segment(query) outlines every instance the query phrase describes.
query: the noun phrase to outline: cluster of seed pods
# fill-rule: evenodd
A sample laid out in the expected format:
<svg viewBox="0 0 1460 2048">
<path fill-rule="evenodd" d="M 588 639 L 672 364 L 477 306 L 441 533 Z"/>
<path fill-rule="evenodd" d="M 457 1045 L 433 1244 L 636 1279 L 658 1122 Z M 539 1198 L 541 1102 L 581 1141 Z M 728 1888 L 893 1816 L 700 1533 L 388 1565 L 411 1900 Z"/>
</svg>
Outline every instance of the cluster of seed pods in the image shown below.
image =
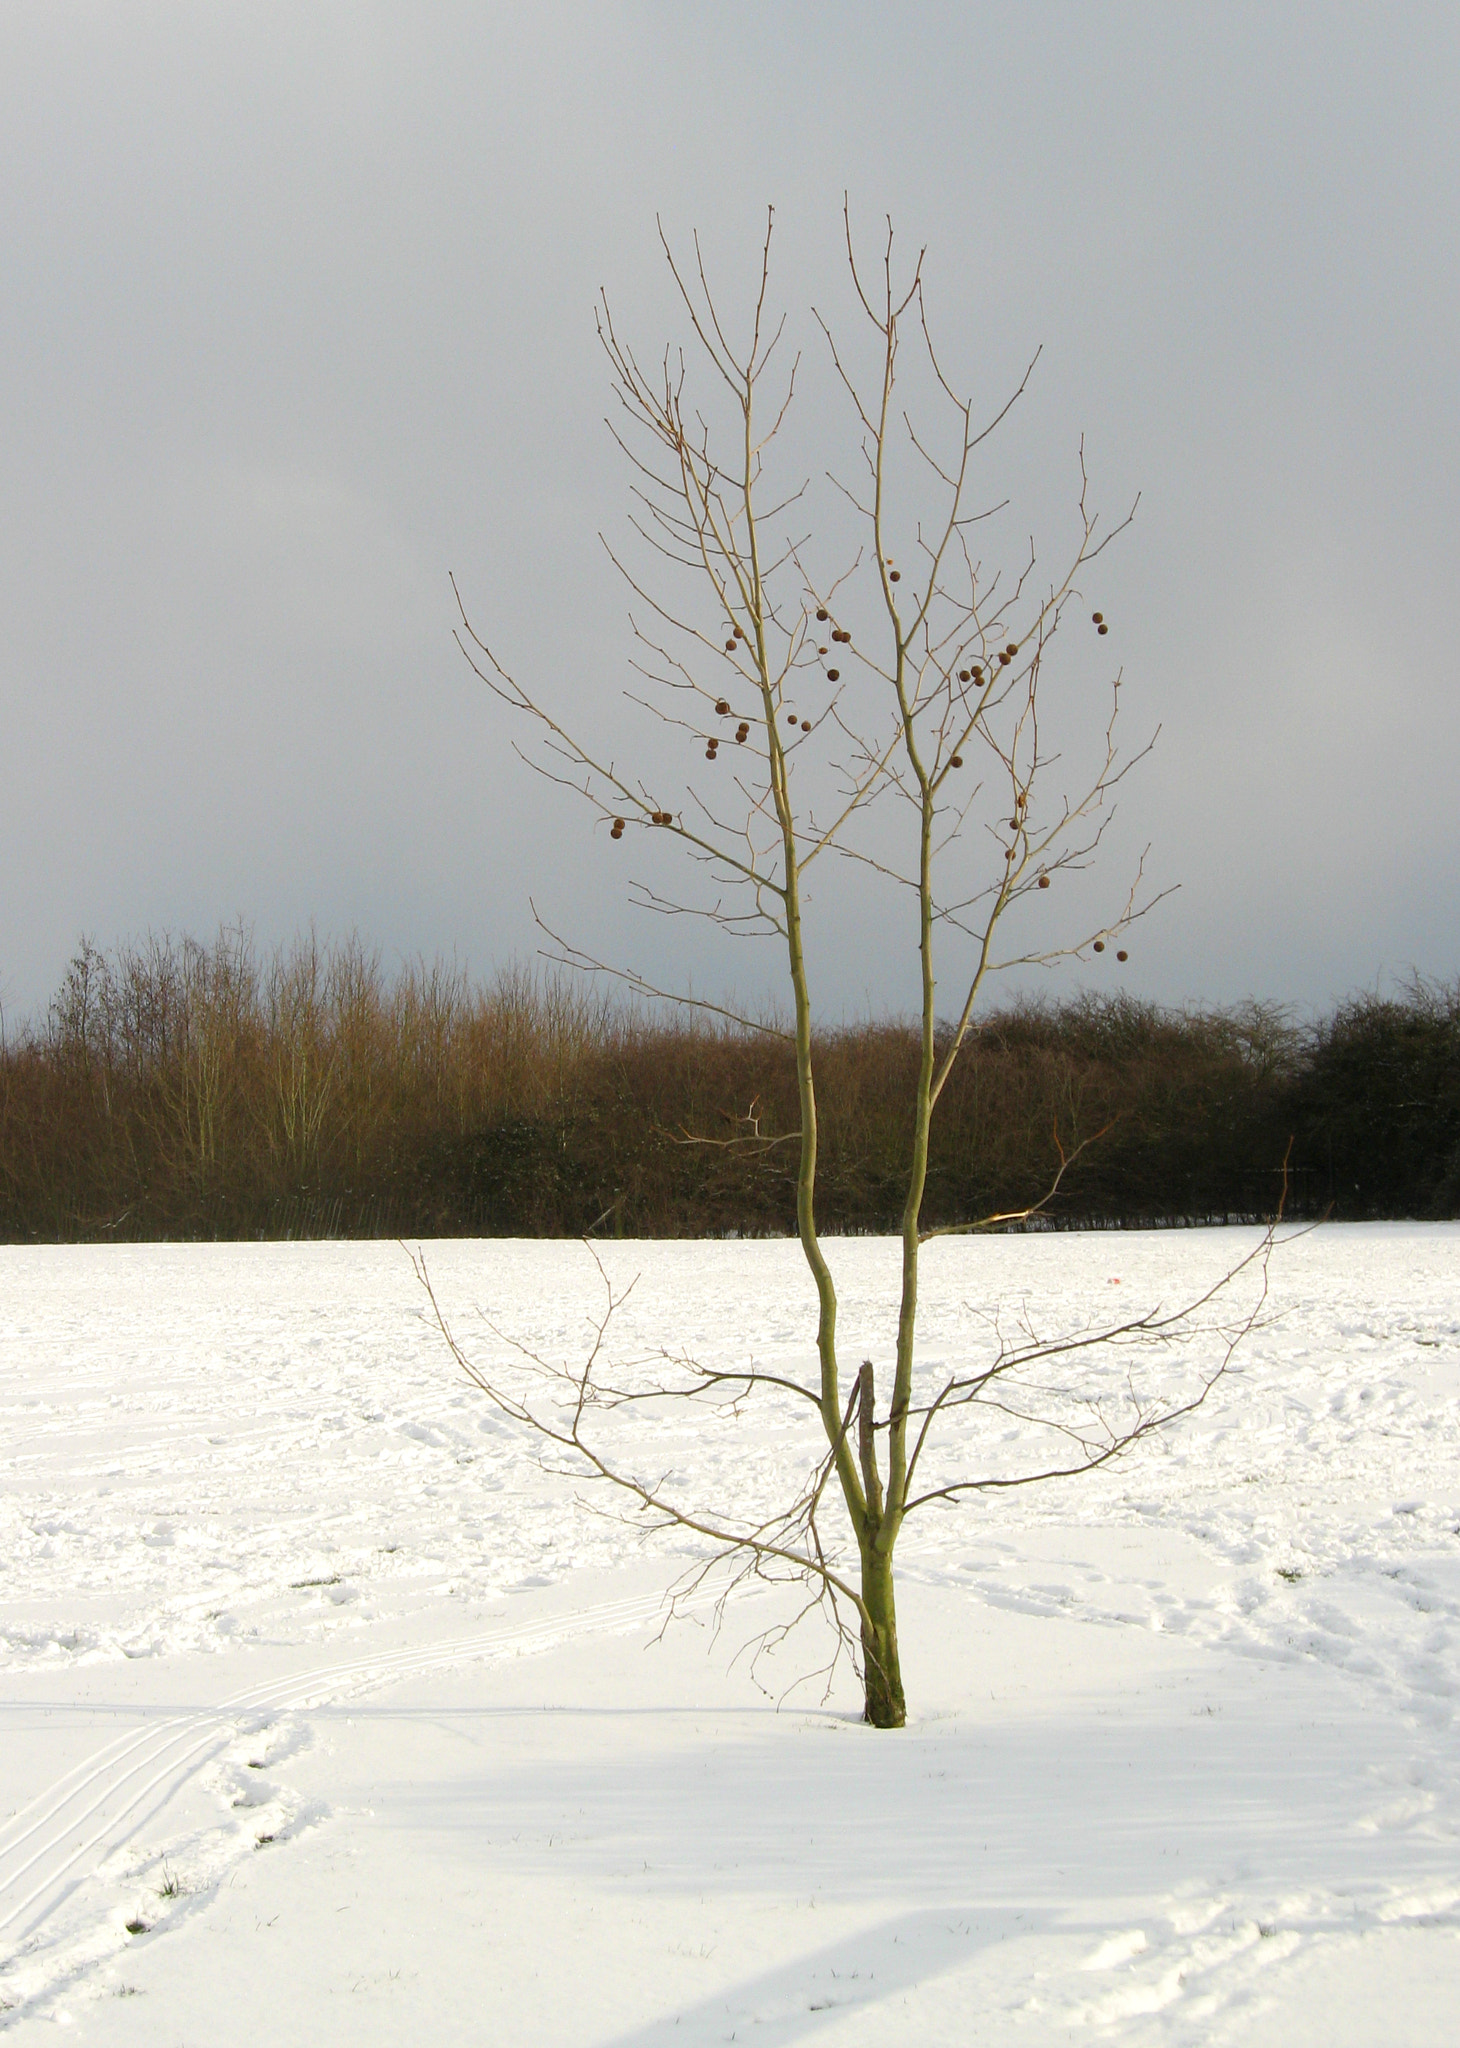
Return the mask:
<svg viewBox="0 0 1460 2048">
<path fill-rule="evenodd" d="M 737 653 L 743 644 L 748 647 L 747 637 L 743 628 L 738 623 L 726 627 L 727 636 L 724 644 L 726 653 Z M 705 758 L 712 762 L 717 759 L 720 742 L 718 736 L 714 734 L 707 736 Z M 750 725 L 749 720 L 739 719 L 734 736 L 736 744 L 744 744 L 749 737 Z M 732 715 L 732 708 L 728 700 L 722 697 L 716 701 L 715 710 L 719 717 L 728 717 Z"/>
<path fill-rule="evenodd" d="M 655 826 L 670 826 L 673 822 L 673 814 L 669 810 L 656 810 L 648 813 L 648 821 Z M 623 838 L 626 827 L 626 819 L 621 816 L 616 816 L 612 819 L 610 835 L 611 840 L 618 841 Z"/>
<path fill-rule="evenodd" d="M 976 661 L 957 672 L 960 683 L 981 683 L 985 676 L 984 664 Z M 734 654 L 747 639 L 743 628 L 736 624 L 728 630 L 724 651 Z M 1016 815 L 1009 820 L 1010 831 L 1017 831 L 1023 826 L 1028 794 L 1020 790 L 1016 796 Z M 997 664 L 1007 667 L 1019 653 L 1019 643 L 1011 641 L 997 653 Z M 813 722 L 792 711 L 787 711 L 787 723 L 809 734 Z M 672 812 L 657 809 L 648 815 L 651 825 L 667 826 L 673 823 Z M 828 637 L 832 643 L 851 646 L 851 632 L 834 627 Z M 750 721 L 739 719 L 734 734 L 736 744 L 744 744 L 749 737 Z M 618 815 L 613 819 L 610 837 L 616 841 L 622 839 L 627 821 Z M 716 735 L 707 737 L 705 759 L 716 761 L 720 742 Z M 1101 611 L 1091 614 L 1098 635 L 1106 635 L 1110 629 Z M 733 714 L 729 700 L 722 697 L 715 702 L 716 715 L 727 718 Z M 1051 876 L 1044 871 L 1037 876 L 1037 887 L 1044 891 L 1051 886 Z M 963 755 L 955 751 L 949 758 L 949 767 L 956 769 L 963 767 Z M 815 612 L 818 623 L 827 624 L 831 614 L 822 606 Z M 1092 952 L 1103 955 L 1107 942 L 1098 938 L 1092 942 Z M 901 572 L 889 564 L 889 580 L 894 583 L 901 581 Z M 838 682 L 840 671 L 833 666 L 826 671 L 829 682 Z M 1122 947 L 1115 952 L 1119 963 L 1128 962 L 1129 952 Z M 1012 846 L 1006 850 L 1005 860 L 1012 864 L 1016 850 Z M 817 655 L 825 658 L 831 648 L 820 644 Z"/>
<path fill-rule="evenodd" d="M 849 631 L 834 627 L 829 636 L 830 642 L 850 646 L 851 642 L 851 635 Z M 815 615 L 818 622 L 824 624 L 829 621 L 830 615 L 826 607 L 819 607 Z M 826 670 L 827 680 L 834 683 L 840 680 L 840 670 L 834 666 Z M 825 644 L 819 644 L 816 651 L 819 657 L 824 658 L 830 653 L 830 647 Z"/>
<path fill-rule="evenodd" d="M 734 736 L 736 744 L 744 744 L 749 735 L 750 722 L 742 718 L 737 723 Z M 706 748 L 706 758 L 713 761 L 717 756 L 720 743 L 718 736 L 712 734 L 707 737 Z M 728 699 L 722 697 L 717 700 L 714 707 L 716 714 L 724 719 L 732 716 L 732 708 Z"/>
</svg>

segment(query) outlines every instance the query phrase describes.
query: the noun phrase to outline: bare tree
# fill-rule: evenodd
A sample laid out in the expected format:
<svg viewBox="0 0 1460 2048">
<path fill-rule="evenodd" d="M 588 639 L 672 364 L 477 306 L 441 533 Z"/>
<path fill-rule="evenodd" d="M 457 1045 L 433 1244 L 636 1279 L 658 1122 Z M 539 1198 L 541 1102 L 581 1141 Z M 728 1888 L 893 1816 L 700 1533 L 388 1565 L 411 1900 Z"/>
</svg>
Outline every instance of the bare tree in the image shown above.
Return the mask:
<svg viewBox="0 0 1460 2048">
<path fill-rule="evenodd" d="M 1104 923 L 1056 935 L 1049 927 L 1060 879 L 1090 865 L 1113 813 L 1113 793 L 1152 742 L 1126 754 L 1117 743 L 1121 675 L 1108 679 L 1107 712 L 1083 776 L 1058 787 L 1041 701 L 1045 672 L 1061 628 L 1108 633 L 1081 584 L 1113 536 L 1089 508 L 1082 447 L 1073 548 L 1055 576 L 1040 572 L 1032 546 L 1012 581 L 984 569 L 974 536 L 998 506 L 975 501 L 975 455 L 1026 389 L 1029 370 L 995 418 L 981 422 L 943 367 L 925 316 L 922 255 L 899 282 L 890 224 L 873 284 L 860 265 L 845 213 L 848 272 L 871 351 L 867 373 L 818 314 L 828 364 L 854 421 L 856 473 L 831 480 L 845 515 L 861 527 L 839 569 L 824 571 L 796 527 L 807 486 L 775 493 L 768 458 L 794 400 L 800 358 L 778 369 L 786 324 L 769 316 L 770 219 L 746 342 L 737 348 L 709 286 L 697 239 L 689 268 L 660 240 L 725 429 L 696 408 L 685 354 L 672 350 L 646 371 L 602 304 L 598 323 L 619 406 L 613 432 L 629 464 L 644 569 L 613 553 L 632 594 L 637 680 L 629 694 L 704 758 L 702 777 L 673 797 L 566 725 L 536 687 L 521 683 L 462 614 L 457 638 L 480 679 L 536 733 L 523 758 L 581 795 L 612 843 L 642 829 L 679 842 L 703 888 L 690 897 L 631 882 L 633 900 L 666 915 L 700 914 L 729 934 L 767 936 L 782 950 L 790 1017 L 771 1021 L 694 997 L 694 1005 L 751 1032 L 777 1032 L 793 1043 L 801 1118 L 794 1134 L 762 1134 L 752 1109 L 731 1137 L 685 1134 L 694 1143 L 797 1147 L 797 1229 L 818 1304 L 817 1368 L 811 1382 L 665 1357 L 657 1375 L 628 1382 L 606 1362 L 613 1287 L 587 1360 L 571 1367 L 519 1351 L 526 1379 L 474 1361 L 436 1314 L 459 1362 L 504 1412 L 571 1457 L 571 1466 L 625 1489 L 652 1521 L 689 1532 L 758 1575 L 804 1577 L 815 1599 L 854 1616 L 868 1721 L 885 1728 L 905 1721 L 894 1593 L 894 1550 L 909 1515 L 977 1491 L 1094 1470 L 1200 1405 L 1257 1310 L 1228 1311 L 1225 1286 L 1186 1308 L 1052 1338 L 1031 1325 L 993 1331 L 986 1358 L 931 1385 L 915 1369 L 920 1256 L 931 1238 L 1024 1222 L 1048 1204 L 1084 1142 L 1055 1133 L 1059 1164 L 1040 1202 L 930 1230 L 921 1223 L 932 1119 L 992 973 L 1106 951 L 1153 902 L 1138 872 Z M 807 875 L 832 856 L 856 862 L 906 908 L 917 942 L 920 1057 L 911 1099 L 890 1394 L 879 1411 L 873 1362 L 845 1378 L 838 1352 L 836 1283 L 816 1223 L 818 1112 L 805 921 Z M 763 1392 L 813 1406 L 821 1444 L 799 1498 L 761 1519 L 678 1499 L 670 1483 L 606 1450 L 598 1429 L 607 1409 L 674 1397 L 739 1402 Z M 1039 1426 L 1056 1448 L 1016 1479 L 930 1468 L 940 1426 L 990 1406 Z M 1074 1369 L 1082 1350 L 1115 1343 L 1153 1347 L 1190 1365 L 1178 1391 L 1145 1395 L 1131 1377 L 1116 1401 L 1081 1396 Z M 590 954 L 546 927 L 560 961 L 621 977 L 638 996 L 692 1000 Z M 941 415 L 928 427 L 901 396 L 910 380 Z M 940 1019 L 938 967 L 948 959 L 956 998 Z M 829 1503 L 840 1503 L 856 1554 L 830 1522 Z M 1266 1245 L 1244 1264 L 1265 1285 Z"/>
</svg>

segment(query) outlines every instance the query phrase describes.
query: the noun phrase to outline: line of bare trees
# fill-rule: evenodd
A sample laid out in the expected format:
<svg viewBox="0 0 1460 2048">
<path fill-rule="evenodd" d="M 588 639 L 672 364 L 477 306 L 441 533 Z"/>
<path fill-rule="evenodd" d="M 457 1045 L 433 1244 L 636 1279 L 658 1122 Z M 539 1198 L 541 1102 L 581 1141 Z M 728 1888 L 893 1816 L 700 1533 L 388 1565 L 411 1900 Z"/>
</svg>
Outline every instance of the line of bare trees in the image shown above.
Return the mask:
<svg viewBox="0 0 1460 2048">
<path fill-rule="evenodd" d="M 398 1234 L 651 1235 L 784 1232 L 795 1226 L 794 1165 L 783 1148 L 691 1146 L 685 1133 L 795 1130 L 795 1065 L 781 1042 L 696 1020 L 665 1019 L 549 973 L 507 972 L 484 986 L 441 964 L 389 975 L 365 945 L 304 942 L 262 959 L 239 929 L 206 944 L 155 938 L 106 953 L 82 946 L 44 1020 L 8 1031 L 0 1056 L 0 1235 L 9 1241 Z M 1177 1013 L 1122 997 L 1007 1008 L 989 1017 L 953 1074 L 932 1143 L 925 1213 L 942 1223 L 1033 1200 L 1047 1186 L 1057 1149 L 1111 1126 L 1062 1183 L 1046 1223 L 1071 1226 L 1196 1222 L 1268 1214 L 1289 1136 L 1295 1138 L 1288 1213 L 1431 1216 L 1460 1214 L 1460 988 L 1418 983 L 1396 999 L 1361 998 L 1304 1030 L 1272 1007 Z M 821 1212 L 831 1231 L 894 1229 L 915 1030 L 900 1023 L 864 1023 L 827 1034 L 817 1050 L 824 1100 Z"/>
</svg>

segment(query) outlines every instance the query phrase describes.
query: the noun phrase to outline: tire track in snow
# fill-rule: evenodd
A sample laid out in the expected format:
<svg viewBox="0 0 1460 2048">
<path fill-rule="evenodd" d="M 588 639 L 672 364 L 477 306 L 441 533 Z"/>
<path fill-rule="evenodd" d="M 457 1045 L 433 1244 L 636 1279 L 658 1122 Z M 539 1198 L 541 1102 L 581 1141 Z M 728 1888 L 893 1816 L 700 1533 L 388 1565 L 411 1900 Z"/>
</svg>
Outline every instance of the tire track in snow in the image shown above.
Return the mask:
<svg viewBox="0 0 1460 2048">
<path fill-rule="evenodd" d="M 314 1709 L 390 1681 L 512 1651 L 544 1651 L 579 1635 L 629 1630 L 665 1611 L 665 1594 L 653 1592 L 541 1619 L 512 1628 L 489 1630 L 436 1645 L 385 1652 L 262 1683 L 229 1696 L 219 1704 L 113 1740 L 61 1776 L 0 1827 L 0 1936 L 13 1928 L 12 1943 L 34 1938 L 59 1906 L 135 1833 L 146 1813 L 160 1808 L 239 1733 L 238 1722 L 245 1717 Z M 714 1596 L 707 1594 L 690 1605 L 710 1604 Z"/>
</svg>

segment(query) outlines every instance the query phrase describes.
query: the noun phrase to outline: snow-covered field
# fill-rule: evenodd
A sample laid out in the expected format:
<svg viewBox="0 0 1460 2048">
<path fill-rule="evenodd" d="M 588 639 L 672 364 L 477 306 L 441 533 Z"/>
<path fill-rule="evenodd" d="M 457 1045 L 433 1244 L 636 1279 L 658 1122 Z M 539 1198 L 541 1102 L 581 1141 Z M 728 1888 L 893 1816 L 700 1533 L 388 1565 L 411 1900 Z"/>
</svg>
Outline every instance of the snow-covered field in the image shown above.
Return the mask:
<svg viewBox="0 0 1460 2048">
<path fill-rule="evenodd" d="M 1268 1321 L 1196 1418 L 1097 1476 L 935 1511 L 904 1538 L 901 1619 L 911 1725 L 896 1735 L 863 1728 L 850 1676 L 774 1698 L 827 1647 L 814 1628 L 754 1675 L 740 1647 L 782 1611 L 770 1591 L 659 1630 L 659 1605 L 685 1554 L 638 1538 L 555 1475 L 453 1370 L 401 1248 L 383 1244 L 0 1249 L 0 2033 L 157 2045 L 509 2042 L 587 2048 L 819 2043 L 1448 2044 L 1460 2029 L 1460 1228 L 1326 1228 L 1278 1252 Z M 979 1355 L 989 1310 L 1028 1300 L 1048 1328 L 1196 1294 L 1252 1241 L 1238 1231 L 946 1242 L 928 1252 L 921 1339 L 929 1363 Z M 703 1358 L 807 1369 L 812 1303 L 792 1244 L 610 1245 L 614 1275 L 641 1278 L 612 1334 L 625 1355 L 672 1343 Z M 474 1343 L 473 1305 L 549 1354 L 578 1357 L 598 1278 L 581 1246 L 451 1242 L 426 1248 L 438 1294 Z M 724 1426 L 673 1418 L 661 1461 L 686 1491 L 745 1505 L 802 1473 L 811 1440 L 784 1405 Z M 835 1243 L 845 1358 L 888 1356 L 896 1251 L 885 1241 Z M 1009 1417 L 979 1424 L 978 1470 L 1009 1470 L 1023 1447 Z"/>
</svg>

